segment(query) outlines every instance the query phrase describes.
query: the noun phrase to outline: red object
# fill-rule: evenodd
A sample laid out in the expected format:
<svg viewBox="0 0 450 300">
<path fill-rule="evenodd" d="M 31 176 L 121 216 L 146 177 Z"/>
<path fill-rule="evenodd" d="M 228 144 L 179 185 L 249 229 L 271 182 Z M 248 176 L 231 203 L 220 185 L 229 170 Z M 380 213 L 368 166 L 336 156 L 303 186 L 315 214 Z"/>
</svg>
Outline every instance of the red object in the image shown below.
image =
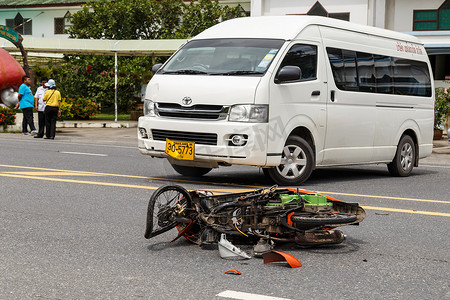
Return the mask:
<svg viewBox="0 0 450 300">
<path fill-rule="evenodd" d="M 19 86 L 22 84 L 22 78 L 25 74 L 25 73 L 21 65 L 5 50 L 0 48 L 0 91 L 4 89 L 9 87 L 13 87 L 17 91 Z"/>
<path fill-rule="evenodd" d="M 295 268 L 300 267 L 302 266 L 301 262 L 293 256 L 287 253 L 271 250 L 273 251 L 262 254 L 263 260 L 264 258 L 264 263 L 281 262 L 287 262 L 291 268 Z"/>
<path fill-rule="evenodd" d="M 186 236 L 186 235 L 191 228 L 195 223 L 197 221 L 193 220 L 195 221 L 190 222 L 184 229 L 180 231 L 178 225 L 177 227 L 177 231 L 178 229 L 179 233 L 171 242 L 171 243 L 175 241 L 181 237 L 182 236 Z"/>
<path fill-rule="evenodd" d="M 445 75 L 445 81 L 450 81 L 450 75 Z"/>
<path fill-rule="evenodd" d="M 287 223 L 289 226 L 293 226 L 293 223 L 291 219 L 292 215 L 294 215 L 294 212 L 292 212 L 288 214 L 287 219 Z"/>
<path fill-rule="evenodd" d="M 237 275 L 241 275 L 242 273 L 236 270 L 229 270 L 224 273 L 226 274 Z"/>
</svg>

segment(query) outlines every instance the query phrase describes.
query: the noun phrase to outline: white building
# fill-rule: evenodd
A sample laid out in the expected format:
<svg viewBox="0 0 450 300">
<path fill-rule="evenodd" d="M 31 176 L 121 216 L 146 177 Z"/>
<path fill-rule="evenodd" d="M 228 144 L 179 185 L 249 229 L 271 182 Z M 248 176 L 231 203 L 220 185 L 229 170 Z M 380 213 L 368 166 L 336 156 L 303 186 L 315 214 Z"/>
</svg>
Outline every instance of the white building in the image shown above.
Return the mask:
<svg viewBox="0 0 450 300">
<path fill-rule="evenodd" d="M 417 36 L 424 42 L 432 65 L 437 86 L 442 85 L 448 86 L 448 83 L 443 83 L 444 79 L 450 80 L 450 0 L 338 0 L 251 0 L 251 16 L 296 15 L 302 15 L 306 14 L 333 17 L 356 23 L 384 28 Z"/>
<path fill-rule="evenodd" d="M 67 18 L 69 14 L 81 10 L 81 5 L 88 1 L 76 0 L 52 0 L 48 1 L 36 0 L 0 0 L 0 24 L 14 29 L 25 37 L 29 36 L 47 38 L 66 38 L 69 36 L 63 32 L 70 24 Z"/>
<path fill-rule="evenodd" d="M 81 9 L 82 5 L 89 1 L 76 0 L 0 0 L 0 25 L 5 25 L 11 28 L 17 27 L 16 30 L 25 37 L 28 36 L 44 38 L 68 38 L 68 34 L 64 34 L 64 30 L 70 26 L 69 21 L 67 17 L 71 14 Z M 249 14 L 250 10 L 250 0 L 223 0 L 219 2 L 224 5 L 233 6 L 240 5 L 243 10 Z M 185 0 L 186 3 L 191 1 Z"/>
</svg>

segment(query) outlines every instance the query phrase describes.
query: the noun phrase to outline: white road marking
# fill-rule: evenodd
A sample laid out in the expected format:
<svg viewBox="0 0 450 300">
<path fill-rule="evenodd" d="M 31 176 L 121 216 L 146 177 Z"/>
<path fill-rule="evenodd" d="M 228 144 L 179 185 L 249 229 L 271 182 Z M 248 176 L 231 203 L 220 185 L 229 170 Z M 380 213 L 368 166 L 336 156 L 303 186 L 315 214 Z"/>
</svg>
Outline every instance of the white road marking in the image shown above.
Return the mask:
<svg viewBox="0 0 450 300">
<path fill-rule="evenodd" d="M 66 154 L 70 154 L 81 155 L 96 156 L 100 156 L 105 157 L 109 155 L 105 154 L 101 154 L 91 153 L 73 152 L 70 152 L 62 151 L 59 153 Z"/>
<path fill-rule="evenodd" d="M 54 144 L 73 145 L 75 144 L 79 146 L 88 146 L 101 147 L 118 148 L 133 149 L 137 149 L 137 146 L 125 146 L 109 144 L 101 144 L 87 143 L 71 142 L 67 142 L 52 140 L 52 141 L 48 143 Z M 28 140 L 17 138 L 3 138 L 1 135 L 0 138 L 1 140 L 16 141 L 32 143 L 36 144 L 36 141 L 32 140 Z"/>
<path fill-rule="evenodd" d="M 228 290 L 227 290 L 215 295 L 217 296 L 227 298 L 245 300 L 291 300 L 287 298 L 283 298 L 268 296 L 250 293 L 240 292 Z"/>
</svg>

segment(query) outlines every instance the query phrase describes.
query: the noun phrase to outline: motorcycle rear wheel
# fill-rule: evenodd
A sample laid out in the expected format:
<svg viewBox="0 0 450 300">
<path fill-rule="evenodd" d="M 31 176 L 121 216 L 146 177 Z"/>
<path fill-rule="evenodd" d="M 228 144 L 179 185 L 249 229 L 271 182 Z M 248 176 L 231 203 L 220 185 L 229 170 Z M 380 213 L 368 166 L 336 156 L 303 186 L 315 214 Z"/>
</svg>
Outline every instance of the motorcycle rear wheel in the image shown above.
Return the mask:
<svg viewBox="0 0 450 300">
<path fill-rule="evenodd" d="M 144 236 L 148 239 L 156 236 L 176 227 L 177 223 L 174 219 L 176 213 L 175 209 L 178 203 L 183 208 L 187 208 L 192 206 L 192 200 L 188 191 L 181 186 L 173 185 L 169 185 L 167 186 L 163 186 L 157 189 L 152 195 L 149 201 L 147 213 L 146 228 Z"/>
</svg>

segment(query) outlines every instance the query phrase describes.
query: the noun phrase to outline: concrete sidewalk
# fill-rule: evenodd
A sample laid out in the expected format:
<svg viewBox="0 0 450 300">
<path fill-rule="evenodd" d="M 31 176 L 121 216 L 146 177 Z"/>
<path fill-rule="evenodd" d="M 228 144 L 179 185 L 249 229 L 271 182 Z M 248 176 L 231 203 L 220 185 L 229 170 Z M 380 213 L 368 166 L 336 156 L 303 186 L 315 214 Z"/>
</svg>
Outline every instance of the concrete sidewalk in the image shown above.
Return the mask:
<svg viewBox="0 0 450 300">
<path fill-rule="evenodd" d="M 72 120 L 68 121 L 57 121 L 57 128 L 130 128 L 137 127 L 137 121 L 120 121 L 116 122 L 112 121 L 96 120 Z M 16 116 L 16 124 L 8 126 L 8 131 L 21 131 L 22 127 L 23 114 L 19 113 Z M 35 127 L 38 128 L 38 114 L 34 113 L 33 115 Z M 3 128 L 0 128 L 0 132 L 2 132 Z"/>
<path fill-rule="evenodd" d="M 433 141 L 433 150 L 432 155 L 426 158 L 420 160 L 420 164 L 425 164 L 446 165 L 450 165 L 450 144 L 446 136 L 445 135 L 445 139 L 438 140 Z"/>
<path fill-rule="evenodd" d="M 71 121 L 65 121 L 57 122 L 57 128 L 137 128 L 137 121 L 120 121 L 116 122 L 112 121 L 96 120 L 88 120 L 86 121 L 75 120 Z"/>
</svg>

